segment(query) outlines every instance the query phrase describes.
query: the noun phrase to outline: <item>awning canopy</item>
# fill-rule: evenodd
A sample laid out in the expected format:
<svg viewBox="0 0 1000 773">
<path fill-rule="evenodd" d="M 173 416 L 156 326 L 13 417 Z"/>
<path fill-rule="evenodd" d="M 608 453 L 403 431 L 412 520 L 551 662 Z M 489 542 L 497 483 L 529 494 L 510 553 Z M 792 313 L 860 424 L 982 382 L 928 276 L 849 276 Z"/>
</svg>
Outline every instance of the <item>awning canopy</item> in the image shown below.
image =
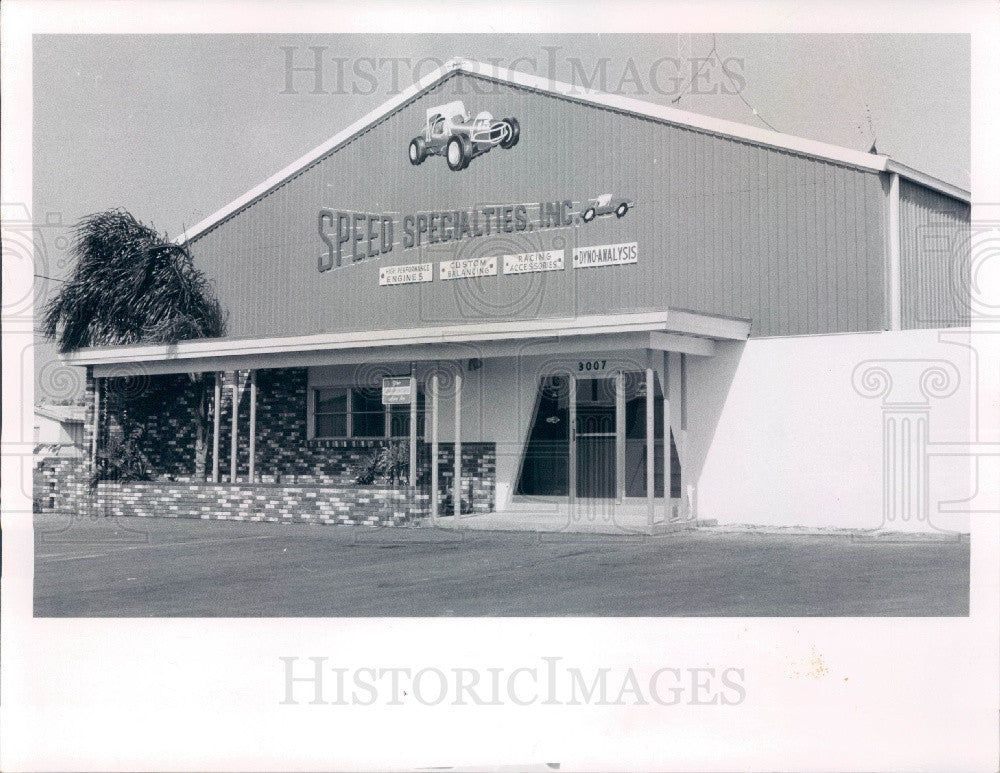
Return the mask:
<svg viewBox="0 0 1000 773">
<path fill-rule="evenodd" d="M 750 320 L 708 315 L 685 310 L 669 310 L 655 312 L 488 322 L 433 327 L 316 334 L 291 337 L 198 339 L 176 343 L 84 348 L 63 355 L 68 364 L 93 366 L 95 376 L 104 377 L 134 373 L 139 369 L 150 374 L 215 371 L 376 362 L 437 360 L 512 356 L 525 353 L 545 354 L 602 349 L 651 349 L 682 352 L 702 356 L 712 356 L 716 341 L 747 339 L 750 328 Z"/>
</svg>

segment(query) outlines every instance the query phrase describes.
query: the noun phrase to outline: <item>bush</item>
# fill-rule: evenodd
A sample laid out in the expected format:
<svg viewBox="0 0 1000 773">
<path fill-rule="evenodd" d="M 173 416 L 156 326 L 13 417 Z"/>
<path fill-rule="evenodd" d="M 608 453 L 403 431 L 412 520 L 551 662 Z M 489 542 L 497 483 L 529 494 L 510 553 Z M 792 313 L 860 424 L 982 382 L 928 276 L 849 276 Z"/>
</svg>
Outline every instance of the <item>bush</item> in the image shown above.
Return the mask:
<svg viewBox="0 0 1000 773">
<path fill-rule="evenodd" d="M 391 485 L 407 483 L 409 463 L 409 455 L 407 445 L 400 441 L 389 441 L 374 447 L 355 469 L 356 481 L 359 485 L 372 485 L 381 483 Z"/>
<path fill-rule="evenodd" d="M 138 440 L 143 431 L 141 426 L 133 424 L 127 429 L 113 433 L 99 452 L 96 461 L 96 468 L 91 479 L 91 486 L 95 487 L 99 481 L 111 481 L 120 482 L 125 481 L 148 480 L 149 475 L 145 460 L 140 450 Z"/>
</svg>

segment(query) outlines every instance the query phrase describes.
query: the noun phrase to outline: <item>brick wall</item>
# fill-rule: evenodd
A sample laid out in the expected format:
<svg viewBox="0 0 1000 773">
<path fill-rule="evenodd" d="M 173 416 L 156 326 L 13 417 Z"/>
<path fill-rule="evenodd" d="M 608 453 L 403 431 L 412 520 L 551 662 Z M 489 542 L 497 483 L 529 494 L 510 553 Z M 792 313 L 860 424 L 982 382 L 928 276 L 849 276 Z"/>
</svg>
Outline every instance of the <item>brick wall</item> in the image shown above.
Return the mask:
<svg viewBox="0 0 1000 773">
<path fill-rule="evenodd" d="M 95 387 L 91 368 L 87 366 L 84 393 L 83 456 L 73 457 L 49 456 L 36 458 L 33 463 L 32 480 L 33 510 L 70 512 L 82 515 L 88 512 L 90 500 L 91 461 L 90 456 L 94 427 L 94 395 Z"/>
<path fill-rule="evenodd" d="M 382 441 L 364 439 L 308 440 L 306 415 L 307 371 L 303 367 L 257 371 L 256 465 L 257 487 L 247 486 L 249 462 L 249 378 L 246 372 L 224 374 L 220 410 L 220 481 L 227 482 L 230 470 L 231 426 L 234 397 L 238 420 L 237 485 L 231 487 L 233 496 L 253 513 L 260 502 L 268 502 L 278 489 L 286 492 L 282 501 L 290 508 L 298 501 L 309 513 L 314 499 L 355 504 L 361 513 L 381 499 L 354 482 L 365 460 Z M 155 491 L 154 483 L 170 494 L 169 506 L 179 508 L 186 503 L 203 512 L 216 498 L 221 484 L 203 484 L 195 469 L 195 424 L 202 387 L 207 389 L 208 407 L 205 429 L 206 450 L 205 475 L 212 476 L 213 376 L 207 373 L 204 385 L 185 374 L 156 376 L 140 375 L 102 380 L 100 441 L 103 449 L 112 435 L 140 427 L 136 442 L 151 482 L 128 483 L 121 496 Z M 489 512 L 494 508 L 496 457 L 495 443 L 462 443 L 463 507 L 464 512 Z M 439 445 L 441 506 L 449 511 L 454 461 L 454 444 Z M 418 443 L 418 489 L 421 501 L 430 499 L 430 446 L 422 441 Z M 168 485 L 175 482 L 199 485 L 197 499 L 175 493 L 189 490 Z M 329 507 L 325 505 L 312 516 L 301 517 L 320 522 L 347 522 L 328 517 Z M 88 499 L 101 507 L 110 503 L 106 494 Z M 222 502 L 220 509 L 234 518 L 238 510 Z M 89 460 L 80 471 L 80 477 L 89 481 Z M 244 497 L 259 488 L 265 500 Z M 93 381 L 88 372 L 88 388 L 92 406 Z M 88 434 L 93 426 L 92 409 L 88 411 Z M 146 506 L 139 503 L 126 509 L 141 510 Z M 157 494 L 149 502 L 167 502 Z M 381 515 L 378 523 L 389 522 Z"/>
<path fill-rule="evenodd" d="M 105 450 L 112 438 L 138 432 L 135 436 L 142 460 L 151 477 L 161 479 L 189 480 L 195 477 L 196 418 L 203 382 L 193 380 L 186 374 L 155 375 L 138 374 L 129 376 L 102 379 L 100 403 L 101 407 L 100 448 Z M 211 374 L 205 377 L 210 389 L 212 381 Z"/>
<path fill-rule="evenodd" d="M 257 379 L 256 463 L 255 472 L 261 482 L 270 483 L 348 486 L 354 485 L 359 470 L 368 456 L 385 441 L 366 439 L 309 440 L 307 433 L 306 403 L 307 399 L 307 371 L 303 368 L 258 370 Z M 233 384 L 237 382 L 237 481 L 245 482 L 249 473 L 249 379 L 244 371 L 235 382 L 231 373 L 224 374 L 220 415 L 220 480 L 229 480 L 233 397 Z M 470 498 L 473 512 L 489 512 L 494 505 L 495 443 L 463 443 L 462 471 L 466 481 L 464 497 Z M 441 496 L 448 494 L 453 476 L 454 444 L 439 444 Z M 421 441 L 418 445 L 418 485 L 427 488 L 430 477 L 430 447 Z M 210 454 L 207 470 L 212 470 Z"/>
<path fill-rule="evenodd" d="M 59 511 L 63 512 L 82 513 L 82 509 L 85 505 L 89 480 L 87 460 L 79 457 L 44 457 L 36 460 L 33 469 L 33 509 L 37 512 Z"/>
<path fill-rule="evenodd" d="M 425 517 L 429 511 L 429 495 L 425 492 L 410 493 L 404 489 L 396 490 L 374 486 L 331 487 L 269 484 L 188 483 L 161 481 L 137 481 L 121 483 L 102 482 L 98 484 L 95 503 L 98 513 L 111 517 L 168 517 L 196 519 L 311 523 L 377 526 L 400 526 Z"/>
<path fill-rule="evenodd" d="M 494 443 L 462 443 L 463 512 L 485 513 L 491 512 L 495 505 L 496 448 Z M 454 477 L 454 444 L 439 444 L 439 494 L 441 498 L 443 514 L 451 514 L 451 500 Z M 430 444 L 421 444 L 418 448 L 418 484 L 430 488 Z"/>
</svg>

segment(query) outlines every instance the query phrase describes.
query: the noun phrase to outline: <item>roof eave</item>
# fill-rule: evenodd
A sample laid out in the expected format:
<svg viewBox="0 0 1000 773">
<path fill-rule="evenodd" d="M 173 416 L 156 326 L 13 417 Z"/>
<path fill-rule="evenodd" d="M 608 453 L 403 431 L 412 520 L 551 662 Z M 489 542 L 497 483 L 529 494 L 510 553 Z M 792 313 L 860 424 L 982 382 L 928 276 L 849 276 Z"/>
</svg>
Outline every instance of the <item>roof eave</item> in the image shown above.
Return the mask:
<svg viewBox="0 0 1000 773">
<path fill-rule="evenodd" d="M 950 184 L 932 176 L 889 158 L 887 162 L 886 172 L 897 174 L 902 177 L 916 183 L 967 203 L 971 203 L 971 195 L 969 191 Z"/>
<path fill-rule="evenodd" d="M 705 337 L 720 340 L 746 340 L 750 331 L 750 320 L 701 314 L 685 310 L 669 309 L 664 311 L 584 316 L 572 318 L 550 318 L 472 323 L 440 327 L 329 333 L 256 339 L 198 339 L 170 344 L 147 344 L 85 348 L 64 354 L 63 358 L 68 364 L 98 366 L 129 366 L 146 363 L 223 359 L 236 356 L 262 356 L 308 352 L 356 351 L 364 359 L 372 347 L 390 348 L 420 345 L 451 344 L 473 344 L 504 340 L 513 341 L 655 331 Z"/>
</svg>

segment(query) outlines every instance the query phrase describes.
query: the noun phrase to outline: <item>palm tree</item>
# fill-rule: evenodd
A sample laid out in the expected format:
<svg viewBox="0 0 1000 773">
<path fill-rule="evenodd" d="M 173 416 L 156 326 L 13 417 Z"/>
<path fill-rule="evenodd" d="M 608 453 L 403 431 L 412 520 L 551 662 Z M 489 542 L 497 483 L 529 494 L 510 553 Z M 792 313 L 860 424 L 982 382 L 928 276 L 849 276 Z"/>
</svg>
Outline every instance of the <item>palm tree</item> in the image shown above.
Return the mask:
<svg viewBox="0 0 1000 773">
<path fill-rule="evenodd" d="M 225 316 L 205 276 L 195 268 L 187 245 L 174 243 L 138 221 L 128 212 L 118 209 L 87 216 L 76 225 L 72 255 L 77 260 L 73 275 L 45 308 L 42 331 L 64 352 L 84 347 L 146 343 L 172 343 L 181 340 L 225 335 Z"/>
<path fill-rule="evenodd" d="M 188 246 L 170 241 L 123 210 L 114 209 L 84 217 L 75 227 L 72 254 L 76 262 L 73 274 L 43 311 L 42 332 L 65 352 L 84 347 L 146 343 L 171 343 L 187 339 L 225 336 L 226 317 L 209 281 L 194 265 Z M 196 434 L 196 473 L 203 478 L 207 451 L 208 383 L 202 374 L 194 374 L 190 377 L 200 386 Z"/>
</svg>

